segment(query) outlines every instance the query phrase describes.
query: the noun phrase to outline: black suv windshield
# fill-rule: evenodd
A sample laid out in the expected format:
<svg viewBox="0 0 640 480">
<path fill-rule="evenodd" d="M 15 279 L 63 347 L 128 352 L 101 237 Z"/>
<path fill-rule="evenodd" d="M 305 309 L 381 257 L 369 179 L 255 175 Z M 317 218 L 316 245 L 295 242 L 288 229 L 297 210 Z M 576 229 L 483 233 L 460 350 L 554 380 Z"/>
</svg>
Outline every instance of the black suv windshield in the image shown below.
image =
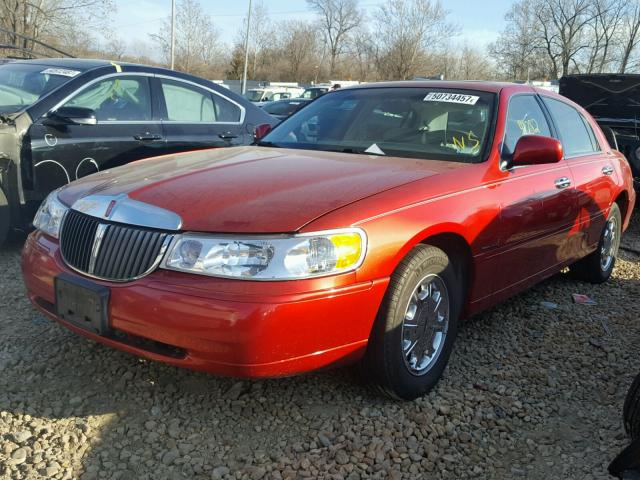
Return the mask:
<svg viewBox="0 0 640 480">
<path fill-rule="evenodd" d="M 73 70 L 42 65 L 11 63 L 0 65 L 0 112 L 5 113 L 17 112 L 31 105 L 47 93 L 70 80 L 81 72 Z"/>
<path fill-rule="evenodd" d="M 261 144 L 285 148 L 306 149 L 430 159 L 476 162 L 481 160 L 492 124 L 495 95 L 489 92 L 454 89 L 402 87 L 382 87 L 339 90 L 323 96 L 285 121 L 265 137 Z"/>
</svg>

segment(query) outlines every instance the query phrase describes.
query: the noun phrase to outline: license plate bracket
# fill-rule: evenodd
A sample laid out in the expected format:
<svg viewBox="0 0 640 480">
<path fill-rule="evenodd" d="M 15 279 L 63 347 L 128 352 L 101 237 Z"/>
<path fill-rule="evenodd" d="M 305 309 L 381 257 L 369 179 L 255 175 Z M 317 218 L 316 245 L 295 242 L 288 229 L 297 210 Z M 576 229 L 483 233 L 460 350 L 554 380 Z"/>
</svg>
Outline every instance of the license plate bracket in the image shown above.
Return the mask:
<svg viewBox="0 0 640 480">
<path fill-rule="evenodd" d="M 108 288 L 84 279 L 70 275 L 65 272 L 55 278 L 54 283 L 57 315 L 63 320 L 82 329 L 98 335 L 104 335 L 109 331 L 108 310 L 110 292 Z"/>
</svg>

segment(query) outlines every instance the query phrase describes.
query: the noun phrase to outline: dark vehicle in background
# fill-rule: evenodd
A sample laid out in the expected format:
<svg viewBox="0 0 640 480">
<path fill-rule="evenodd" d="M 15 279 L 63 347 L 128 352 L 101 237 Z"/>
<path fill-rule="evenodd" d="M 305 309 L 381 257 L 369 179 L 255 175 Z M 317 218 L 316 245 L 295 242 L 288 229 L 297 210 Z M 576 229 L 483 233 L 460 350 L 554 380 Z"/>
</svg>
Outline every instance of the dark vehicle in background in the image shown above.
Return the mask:
<svg viewBox="0 0 640 480">
<path fill-rule="evenodd" d="M 305 89 L 300 98 L 313 100 L 326 93 L 330 90 L 330 86 L 325 86 L 321 87 L 312 87 Z"/>
<path fill-rule="evenodd" d="M 289 99 L 281 100 L 265 104 L 262 108 L 264 111 L 281 121 L 287 118 L 312 101 L 311 99 L 295 98 Z"/>
<path fill-rule="evenodd" d="M 638 374 L 628 391 L 623 410 L 623 417 L 625 429 L 627 433 L 631 438 L 632 442 L 627 448 L 623 450 L 609 466 L 609 473 L 619 478 L 626 480 L 640 480 L 640 374 Z"/>
<path fill-rule="evenodd" d="M 81 177 L 143 158 L 189 150 L 251 144 L 254 140 L 255 127 L 277 124 L 276 120 L 244 98 L 212 82 L 186 74 L 155 67 L 97 60 L 61 59 L 14 61 L 0 65 L 0 245 L 10 229 L 29 225 L 41 201 L 51 191 Z"/>
<path fill-rule="evenodd" d="M 640 185 L 640 74 L 586 74 L 584 75 L 572 75 L 561 77 L 559 85 L 559 93 L 579 104 L 589 112 L 601 126 L 611 146 L 623 153 L 630 163 L 635 181 L 636 190 Z"/>
</svg>

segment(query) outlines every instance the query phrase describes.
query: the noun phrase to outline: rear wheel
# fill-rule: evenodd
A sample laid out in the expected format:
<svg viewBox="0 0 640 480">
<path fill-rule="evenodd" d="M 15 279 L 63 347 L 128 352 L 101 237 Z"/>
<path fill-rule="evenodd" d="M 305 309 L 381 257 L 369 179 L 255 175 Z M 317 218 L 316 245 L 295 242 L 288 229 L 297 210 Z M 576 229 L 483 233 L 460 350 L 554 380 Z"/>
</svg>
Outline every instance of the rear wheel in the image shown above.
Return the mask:
<svg viewBox="0 0 640 480">
<path fill-rule="evenodd" d="M 462 300 L 461 282 L 448 256 L 438 248 L 426 245 L 419 245 L 412 250 L 394 272 L 373 329 L 365 359 L 365 368 L 373 377 L 373 381 L 387 394 L 395 398 L 410 400 L 425 394 L 436 385 L 446 367 L 456 335 Z"/>
<path fill-rule="evenodd" d="M 0 187 L 0 247 L 3 245 L 8 235 L 11 223 L 10 222 L 10 209 L 7 198 L 3 191 Z"/>
<path fill-rule="evenodd" d="M 597 249 L 588 256 L 573 264 L 570 268 L 571 272 L 577 278 L 592 283 L 603 283 L 609 278 L 613 270 L 618 252 L 620 243 L 622 220 L 620 210 L 617 204 L 613 203 L 601 234 L 600 240 Z"/>
</svg>

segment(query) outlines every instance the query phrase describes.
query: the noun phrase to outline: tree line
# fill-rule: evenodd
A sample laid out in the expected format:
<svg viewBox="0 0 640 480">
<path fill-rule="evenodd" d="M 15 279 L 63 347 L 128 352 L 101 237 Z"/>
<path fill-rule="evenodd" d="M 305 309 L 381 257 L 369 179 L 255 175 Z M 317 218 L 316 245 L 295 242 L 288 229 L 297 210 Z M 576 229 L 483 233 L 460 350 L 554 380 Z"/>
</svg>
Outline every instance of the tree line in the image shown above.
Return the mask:
<svg viewBox="0 0 640 480">
<path fill-rule="evenodd" d="M 440 0 L 387 0 L 378 6 L 366 8 L 357 0 L 305 0 L 314 17 L 310 20 L 273 20 L 265 0 L 255 0 L 251 14 L 248 71 L 249 80 L 319 82 L 335 79 L 369 81 L 441 76 L 448 79 L 540 80 L 557 78 L 568 73 L 635 72 L 640 66 L 638 47 L 640 40 L 640 2 L 631 0 L 516 0 L 505 14 L 505 26 L 493 43 L 484 48 L 461 41 L 461 27 L 450 19 L 450 14 Z M 42 41 L 75 55 L 166 65 L 170 62 L 171 19 L 167 17 L 149 39 L 132 44 L 117 36 L 112 24 L 113 0 L 0 0 L 0 40 L 5 55 L 47 55 L 36 41 Z M 177 69 L 212 79 L 240 79 L 244 68 L 246 17 L 241 23 L 230 45 L 223 42 L 215 19 L 205 12 L 199 0 L 177 0 L 175 64 Z M 108 33 L 98 40 L 97 31 Z"/>
</svg>

